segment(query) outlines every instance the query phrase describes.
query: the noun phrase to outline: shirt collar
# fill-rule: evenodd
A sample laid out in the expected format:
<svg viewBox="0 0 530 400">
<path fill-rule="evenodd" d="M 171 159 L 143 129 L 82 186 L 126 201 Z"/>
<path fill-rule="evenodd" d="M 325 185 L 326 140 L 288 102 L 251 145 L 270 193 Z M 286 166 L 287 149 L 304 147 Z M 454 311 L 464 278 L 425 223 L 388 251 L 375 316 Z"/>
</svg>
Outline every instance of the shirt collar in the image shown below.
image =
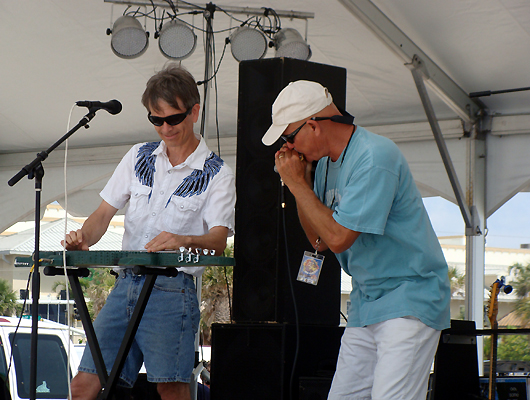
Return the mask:
<svg viewBox="0 0 530 400">
<path fill-rule="evenodd" d="M 204 164 L 210 152 L 207 146 L 203 137 L 196 134 L 196 136 L 200 141 L 197 147 L 188 157 L 183 163 L 175 167 L 181 167 L 187 166 L 192 169 L 203 170 Z M 160 141 L 159 146 L 153 151 L 152 155 L 159 155 L 161 154 L 167 158 L 167 147 L 164 141 Z"/>
</svg>

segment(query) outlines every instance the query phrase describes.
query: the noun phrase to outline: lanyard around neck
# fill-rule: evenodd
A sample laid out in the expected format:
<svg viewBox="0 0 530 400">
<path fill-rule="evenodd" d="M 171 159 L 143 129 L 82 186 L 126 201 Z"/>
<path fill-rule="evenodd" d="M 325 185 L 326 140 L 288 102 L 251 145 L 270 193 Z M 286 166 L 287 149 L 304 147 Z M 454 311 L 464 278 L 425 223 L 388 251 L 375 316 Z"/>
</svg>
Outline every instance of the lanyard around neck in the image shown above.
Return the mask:
<svg viewBox="0 0 530 400">
<path fill-rule="evenodd" d="M 330 157 L 328 156 L 326 168 L 325 182 L 323 196 L 323 202 L 325 205 L 326 191 L 327 193 L 328 175 L 330 163 Z M 343 162 L 350 143 L 354 133 L 355 133 L 355 125 L 354 128 L 350 136 L 346 146 L 344 150 L 343 151 L 340 164 L 340 167 L 342 167 Z M 335 200 L 335 190 L 334 193 L 332 201 L 329 209 L 333 209 L 333 207 Z"/>
</svg>

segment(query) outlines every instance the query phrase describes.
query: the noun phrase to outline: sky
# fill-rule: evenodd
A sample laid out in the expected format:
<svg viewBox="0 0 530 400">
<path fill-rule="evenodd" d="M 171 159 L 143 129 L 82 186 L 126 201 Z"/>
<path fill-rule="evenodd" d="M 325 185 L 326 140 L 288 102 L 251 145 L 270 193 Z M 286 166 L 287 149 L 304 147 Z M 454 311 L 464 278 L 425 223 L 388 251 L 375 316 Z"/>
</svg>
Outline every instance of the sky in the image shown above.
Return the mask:
<svg viewBox="0 0 530 400">
<path fill-rule="evenodd" d="M 488 230 L 486 238 L 486 247 L 514 248 L 520 248 L 520 244 L 530 244 L 530 193 L 518 193 L 491 216 L 487 221 L 487 226 Z M 439 197 L 432 197 L 430 198 L 424 198 L 424 203 L 436 233 L 439 237 L 442 236 L 465 235 L 465 227 L 460 210 L 457 205 Z"/>
</svg>

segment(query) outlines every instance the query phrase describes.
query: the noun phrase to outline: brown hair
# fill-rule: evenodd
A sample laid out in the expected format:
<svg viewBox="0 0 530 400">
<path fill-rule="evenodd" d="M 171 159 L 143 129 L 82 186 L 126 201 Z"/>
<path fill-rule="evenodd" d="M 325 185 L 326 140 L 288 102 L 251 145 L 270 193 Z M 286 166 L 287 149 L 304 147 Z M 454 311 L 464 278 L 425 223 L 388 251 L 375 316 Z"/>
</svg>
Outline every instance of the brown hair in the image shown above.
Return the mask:
<svg viewBox="0 0 530 400">
<path fill-rule="evenodd" d="M 175 64 L 171 64 L 151 77 L 146 84 L 146 88 L 142 96 L 142 103 L 148 111 L 159 111 L 158 104 L 161 99 L 173 108 L 180 109 L 178 102 L 179 98 L 187 111 L 196 104 L 200 104 L 200 96 L 195 78 L 183 67 Z"/>
</svg>

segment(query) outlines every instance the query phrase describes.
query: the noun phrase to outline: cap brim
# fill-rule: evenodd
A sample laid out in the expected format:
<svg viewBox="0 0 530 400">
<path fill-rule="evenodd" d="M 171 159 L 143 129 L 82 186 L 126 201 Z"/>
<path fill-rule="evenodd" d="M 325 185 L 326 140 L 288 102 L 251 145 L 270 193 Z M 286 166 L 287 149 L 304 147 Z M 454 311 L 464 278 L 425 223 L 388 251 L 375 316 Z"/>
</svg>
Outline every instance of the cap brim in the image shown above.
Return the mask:
<svg viewBox="0 0 530 400">
<path fill-rule="evenodd" d="M 267 147 L 275 143 L 285 130 L 289 124 L 285 124 L 283 125 L 271 125 L 271 126 L 265 134 L 262 139 L 263 145 L 264 143 Z"/>
</svg>

